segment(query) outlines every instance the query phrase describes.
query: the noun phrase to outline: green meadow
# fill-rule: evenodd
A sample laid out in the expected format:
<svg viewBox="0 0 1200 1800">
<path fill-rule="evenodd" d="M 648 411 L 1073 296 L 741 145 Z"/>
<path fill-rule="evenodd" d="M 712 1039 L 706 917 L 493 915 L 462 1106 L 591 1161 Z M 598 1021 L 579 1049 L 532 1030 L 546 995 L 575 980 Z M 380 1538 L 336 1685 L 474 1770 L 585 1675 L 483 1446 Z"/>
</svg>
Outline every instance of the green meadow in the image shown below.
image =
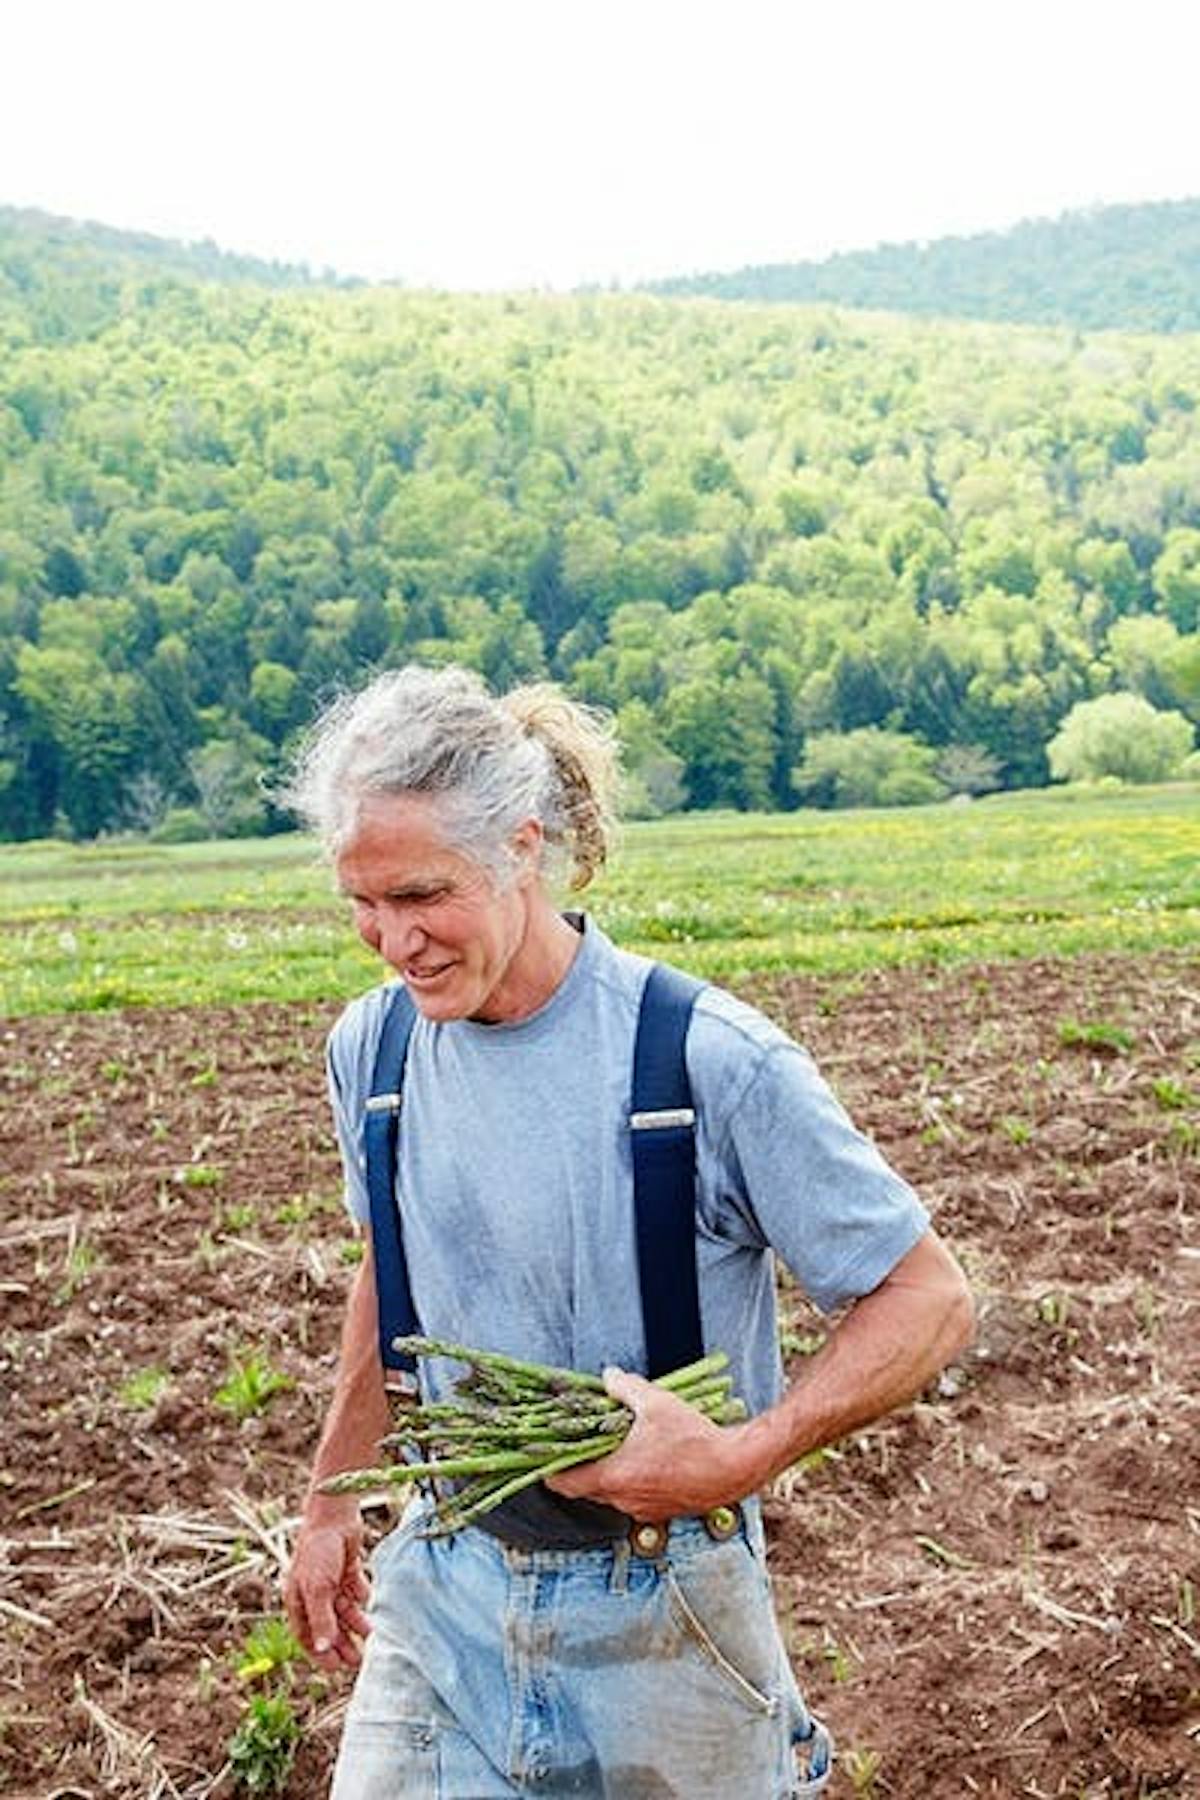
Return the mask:
<svg viewBox="0 0 1200 1800">
<path fill-rule="evenodd" d="M 1013 958 L 1092 951 L 1132 953 L 1200 944 L 1200 785 L 1150 789 L 1044 790 L 921 808 L 780 814 L 701 813 L 627 826 L 611 867 L 587 895 L 587 906 L 620 943 L 728 982 L 787 969 L 848 974 L 883 965 Z M 345 909 L 310 840 L 293 836 L 166 847 L 115 840 L 87 846 L 48 842 L 0 848 L 0 1012 L 7 1016 L 145 1006 L 343 998 L 372 983 L 380 965 L 354 938 Z"/>
</svg>

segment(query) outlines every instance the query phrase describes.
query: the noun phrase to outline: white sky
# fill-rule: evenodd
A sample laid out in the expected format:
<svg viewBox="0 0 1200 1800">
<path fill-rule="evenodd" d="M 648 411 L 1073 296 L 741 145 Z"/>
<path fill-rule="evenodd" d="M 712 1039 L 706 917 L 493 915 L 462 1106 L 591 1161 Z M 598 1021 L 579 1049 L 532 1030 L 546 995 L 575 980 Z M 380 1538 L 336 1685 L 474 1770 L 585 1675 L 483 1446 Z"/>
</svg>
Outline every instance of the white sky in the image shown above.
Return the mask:
<svg viewBox="0 0 1200 1800">
<path fill-rule="evenodd" d="M 115 0 L 7 0 L 0 40 L 0 201 L 365 275 L 452 287 L 563 286 L 828 255 L 834 249 L 992 228 L 1093 203 L 1200 195 L 1200 140 L 1196 96 L 1200 10 L 1186 0 L 616 0 Z"/>
</svg>

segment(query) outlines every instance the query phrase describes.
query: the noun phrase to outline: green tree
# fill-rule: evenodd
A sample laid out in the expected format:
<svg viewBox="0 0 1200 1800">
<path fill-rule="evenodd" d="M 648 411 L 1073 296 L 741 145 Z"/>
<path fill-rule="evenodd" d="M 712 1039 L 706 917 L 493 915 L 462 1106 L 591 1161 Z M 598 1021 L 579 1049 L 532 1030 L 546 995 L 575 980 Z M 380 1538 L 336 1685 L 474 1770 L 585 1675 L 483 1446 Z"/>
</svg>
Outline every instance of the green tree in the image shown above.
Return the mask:
<svg viewBox="0 0 1200 1800">
<path fill-rule="evenodd" d="M 1047 747 L 1051 773 L 1059 780 L 1093 780 L 1108 776 L 1135 784 L 1171 779 L 1194 747 L 1194 728 L 1181 713 L 1159 711 L 1139 695 L 1118 692 L 1075 705 Z"/>
<path fill-rule="evenodd" d="M 944 790 L 933 772 L 935 751 L 905 734 L 870 726 L 843 733 L 819 733 L 808 740 L 802 762 L 794 772 L 793 783 L 803 802 L 820 807 L 887 806 L 925 803 L 940 798 Z"/>
<path fill-rule="evenodd" d="M 1153 585 L 1167 615 L 1181 632 L 1190 633 L 1200 628 L 1200 530 L 1189 527 L 1181 527 L 1168 532 L 1162 553 L 1155 561 L 1152 574 Z"/>
<path fill-rule="evenodd" d="M 93 653 L 73 648 L 42 648 L 27 644 L 18 651 L 16 689 L 29 708 L 36 729 L 54 749 L 58 771 L 57 800 L 75 835 L 85 839 L 118 822 L 122 810 L 124 785 L 136 754 L 136 678 L 110 672 Z"/>
<path fill-rule="evenodd" d="M 993 753 L 981 745 L 956 743 L 947 745 L 938 753 L 934 767 L 938 779 L 949 793 L 976 795 L 993 791 L 1001 785 L 1002 765 Z"/>
</svg>

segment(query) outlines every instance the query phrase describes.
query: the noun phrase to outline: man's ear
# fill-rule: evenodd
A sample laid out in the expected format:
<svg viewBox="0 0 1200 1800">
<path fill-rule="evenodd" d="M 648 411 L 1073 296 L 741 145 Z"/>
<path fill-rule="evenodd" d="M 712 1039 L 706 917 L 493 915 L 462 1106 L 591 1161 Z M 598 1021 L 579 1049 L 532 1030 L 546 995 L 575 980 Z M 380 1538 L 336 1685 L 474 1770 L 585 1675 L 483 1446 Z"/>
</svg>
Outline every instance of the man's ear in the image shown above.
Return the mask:
<svg viewBox="0 0 1200 1800">
<path fill-rule="evenodd" d="M 512 835 L 510 845 L 517 862 L 519 874 L 529 873 L 535 875 L 540 871 L 541 852 L 544 842 L 544 830 L 540 820 L 531 817 L 525 820 Z"/>
</svg>

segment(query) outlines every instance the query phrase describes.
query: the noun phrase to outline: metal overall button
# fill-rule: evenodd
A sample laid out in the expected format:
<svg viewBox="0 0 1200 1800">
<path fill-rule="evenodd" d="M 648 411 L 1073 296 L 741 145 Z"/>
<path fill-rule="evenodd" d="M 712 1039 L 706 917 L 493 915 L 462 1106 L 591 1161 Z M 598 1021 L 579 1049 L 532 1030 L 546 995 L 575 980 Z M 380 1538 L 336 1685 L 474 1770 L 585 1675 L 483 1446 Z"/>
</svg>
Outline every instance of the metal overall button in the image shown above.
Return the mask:
<svg viewBox="0 0 1200 1800">
<path fill-rule="evenodd" d="M 720 1504 L 710 1509 L 704 1516 L 703 1523 L 709 1537 L 718 1542 L 726 1541 L 736 1535 L 741 1528 L 742 1518 L 740 1506 Z"/>
<path fill-rule="evenodd" d="M 630 1545 L 634 1554 L 643 1558 L 652 1559 L 661 1556 L 666 1549 L 669 1533 L 669 1523 L 640 1522 L 632 1527 L 629 1536 Z"/>
</svg>

